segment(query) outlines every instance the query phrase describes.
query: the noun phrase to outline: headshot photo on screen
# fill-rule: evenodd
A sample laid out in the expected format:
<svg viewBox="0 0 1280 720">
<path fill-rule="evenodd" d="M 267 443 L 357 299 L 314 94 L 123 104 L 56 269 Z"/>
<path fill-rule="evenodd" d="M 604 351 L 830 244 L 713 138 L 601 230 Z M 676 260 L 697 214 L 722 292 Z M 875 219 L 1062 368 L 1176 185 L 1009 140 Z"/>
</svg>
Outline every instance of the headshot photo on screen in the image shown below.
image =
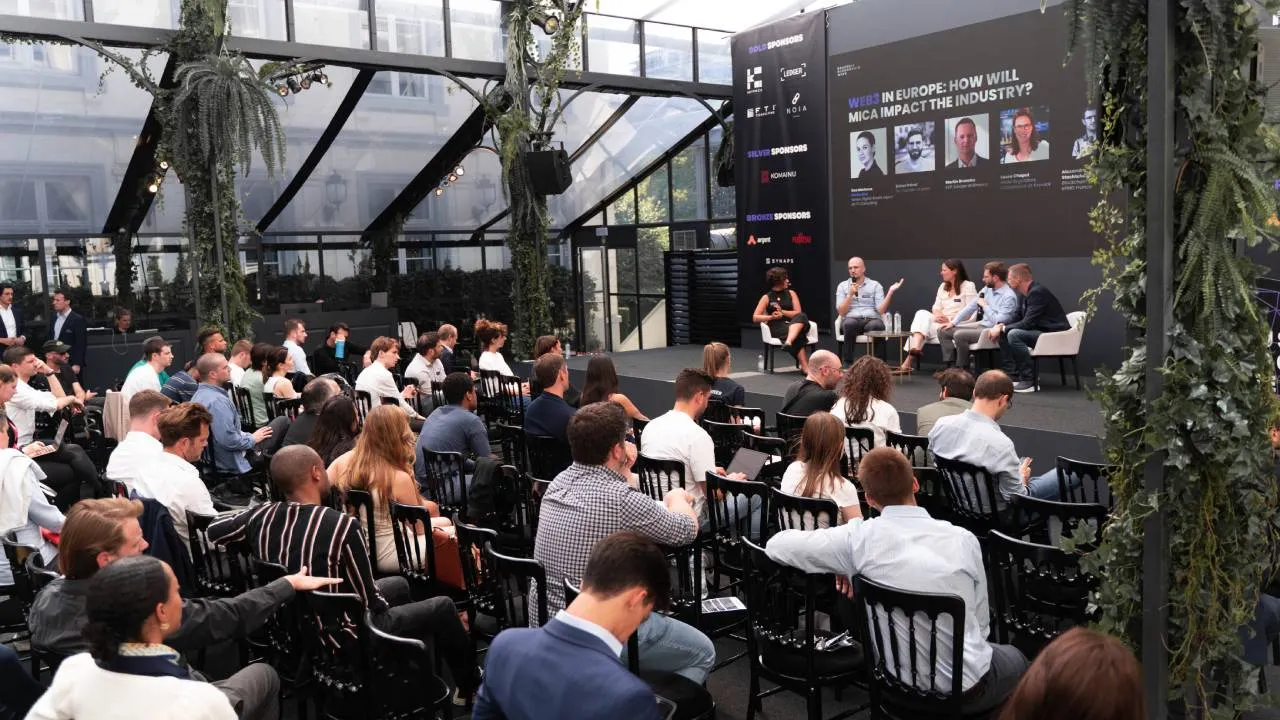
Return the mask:
<svg viewBox="0 0 1280 720">
<path fill-rule="evenodd" d="M 1082 111 L 1081 123 L 1083 127 L 1082 134 L 1073 142 L 1072 155 L 1073 159 L 1084 159 L 1092 154 L 1097 141 L 1097 118 L 1098 112 L 1096 108 L 1088 107 Z"/>
<path fill-rule="evenodd" d="M 1006 164 L 1050 159 L 1050 147 L 1047 139 L 1049 131 L 1049 109 L 1046 105 L 1008 109 L 1000 113 L 1001 131 L 1001 140 L 1003 151 L 1001 162 Z"/>
<path fill-rule="evenodd" d="M 850 175 L 851 179 L 864 179 L 883 178 L 885 174 L 883 169 L 886 163 L 887 151 L 884 127 L 850 132 L 851 161 L 851 168 Z"/>
<path fill-rule="evenodd" d="M 989 162 L 988 154 L 990 145 L 989 124 L 989 115 L 984 113 L 947 119 L 945 123 L 946 137 L 946 169 L 963 169 L 974 168 Z"/>
<path fill-rule="evenodd" d="M 907 174 L 919 172 L 931 171 L 935 169 L 935 148 L 934 139 L 935 123 L 931 121 L 897 126 L 894 129 L 895 139 L 895 174 Z"/>
</svg>

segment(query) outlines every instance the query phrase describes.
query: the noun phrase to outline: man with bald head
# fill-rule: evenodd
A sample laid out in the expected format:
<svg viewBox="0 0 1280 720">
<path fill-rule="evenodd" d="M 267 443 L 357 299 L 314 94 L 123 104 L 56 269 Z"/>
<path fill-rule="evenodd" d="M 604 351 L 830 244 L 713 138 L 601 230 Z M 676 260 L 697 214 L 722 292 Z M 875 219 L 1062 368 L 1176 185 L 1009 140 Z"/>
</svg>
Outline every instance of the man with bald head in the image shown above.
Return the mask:
<svg viewBox="0 0 1280 720">
<path fill-rule="evenodd" d="M 250 434 L 241 430 L 241 418 L 224 386 L 230 379 L 229 363 L 225 357 L 217 353 L 205 353 L 196 362 L 201 382 L 191 400 L 205 407 L 213 417 L 208 443 L 217 471 L 232 474 L 244 474 L 252 469 L 245 455 L 246 451 L 273 435 L 273 429 L 269 426 L 263 427 Z"/>
<path fill-rule="evenodd" d="M 279 564 L 293 571 L 309 566 L 311 573 L 342 579 L 333 592 L 359 594 L 377 627 L 390 634 L 422 640 L 434 649 L 449 667 L 460 697 L 467 697 L 478 688 L 479 680 L 472 643 L 457 614 L 453 601 L 444 596 L 409 603 L 409 586 L 402 576 L 389 576 L 375 582 L 366 539 L 356 518 L 325 505 L 332 489 L 321 457 L 306 444 L 281 448 L 270 461 L 270 476 L 285 502 L 269 502 L 210 524 L 207 538 L 217 545 L 245 542 L 259 560 Z"/>
<path fill-rule="evenodd" d="M 887 311 L 893 296 L 903 283 L 903 278 L 891 285 L 887 293 L 879 282 L 866 277 L 866 266 L 861 257 L 850 257 L 848 264 L 849 278 L 838 285 L 836 295 L 837 315 L 842 318 L 845 341 L 845 361 L 851 361 L 856 337 L 868 331 L 882 331 L 886 328 L 881 316 Z"/>
<path fill-rule="evenodd" d="M 438 329 L 439 359 L 446 375 L 455 371 L 454 349 L 458 340 L 458 331 L 456 327 L 450 324 L 444 324 Z"/>
<path fill-rule="evenodd" d="M 807 376 L 789 387 L 786 392 L 780 411 L 787 414 L 807 416 L 813 413 L 830 411 L 838 398 L 834 390 L 841 378 L 841 361 L 835 354 L 826 350 L 818 350 L 810 357 Z"/>
</svg>

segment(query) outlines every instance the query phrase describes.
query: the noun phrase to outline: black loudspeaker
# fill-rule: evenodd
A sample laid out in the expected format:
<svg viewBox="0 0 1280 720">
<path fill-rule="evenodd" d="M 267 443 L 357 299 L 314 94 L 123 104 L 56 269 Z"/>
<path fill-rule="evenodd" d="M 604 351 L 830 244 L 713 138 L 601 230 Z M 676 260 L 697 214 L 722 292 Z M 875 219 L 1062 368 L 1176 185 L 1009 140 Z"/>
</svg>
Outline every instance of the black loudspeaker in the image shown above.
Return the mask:
<svg viewBox="0 0 1280 720">
<path fill-rule="evenodd" d="M 540 195 L 557 195 L 563 193 L 572 183 L 571 165 L 565 149 L 526 152 L 525 159 L 533 190 Z"/>
</svg>

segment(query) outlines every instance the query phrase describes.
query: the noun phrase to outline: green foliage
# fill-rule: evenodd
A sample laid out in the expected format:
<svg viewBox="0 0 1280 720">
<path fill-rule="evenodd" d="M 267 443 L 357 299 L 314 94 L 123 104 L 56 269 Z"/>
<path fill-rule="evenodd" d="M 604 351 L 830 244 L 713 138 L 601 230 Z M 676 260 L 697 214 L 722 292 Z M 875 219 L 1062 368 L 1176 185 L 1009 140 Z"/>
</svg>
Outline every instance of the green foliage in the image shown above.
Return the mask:
<svg viewBox="0 0 1280 720">
<path fill-rule="evenodd" d="M 1090 172 L 1102 195 L 1090 222 L 1107 243 L 1093 257 L 1104 273 L 1103 287 L 1089 296 L 1091 307 L 1104 291 L 1135 331 L 1124 363 L 1113 373 L 1099 373 L 1099 394 L 1106 424 L 1105 453 L 1115 470 L 1110 483 L 1117 507 L 1099 548 L 1084 563 L 1103 580 L 1096 598 L 1102 628 L 1141 648 L 1143 522 L 1158 508 L 1165 512 L 1170 557 L 1169 636 L 1171 696 L 1215 717 L 1228 717 L 1253 705 L 1256 686 L 1241 668 L 1239 628 L 1252 617 L 1258 593 L 1271 569 L 1277 519 L 1277 492 L 1267 431 L 1275 409 L 1267 334 L 1253 290 L 1258 268 L 1238 253 L 1240 245 L 1268 241 L 1263 227 L 1276 208 L 1267 180 L 1276 169 L 1275 132 L 1261 124 L 1263 88 L 1242 75 L 1256 44 L 1258 16 L 1251 4 L 1213 0 L 1183 0 L 1177 4 L 1175 126 L 1179 132 L 1174 211 L 1174 294 L 1166 357 L 1155 359 L 1164 387 L 1156 401 L 1147 400 L 1146 332 L 1164 324 L 1146 316 L 1146 167 L 1147 117 L 1147 24 L 1145 0 L 1066 0 L 1071 49 L 1084 55 L 1091 97 L 1101 103 L 1102 139 Z M 1167 487 L 1159 496 L 1144 488 L 1143 468 L 1153 454 L 1162 461 Z M 1266 14 L 1280 11 L 1279 0 L 1259 2 Z"/>
<path fill-rule="evenodd" d="M 224 156 L 247 176 L 255 154 L 260 154 L 270 175 L 284 163 L 285 140 L 270 86 L 260 78 L 247 59 L 237 54 L 224 53 L 183 64 L 175 74 L 177 87 L 170 105 L 172 133 L 166 133 L 167 148 L 175 155 L 204 160 L 208 163 L 219 163 Z"/>
</svg>

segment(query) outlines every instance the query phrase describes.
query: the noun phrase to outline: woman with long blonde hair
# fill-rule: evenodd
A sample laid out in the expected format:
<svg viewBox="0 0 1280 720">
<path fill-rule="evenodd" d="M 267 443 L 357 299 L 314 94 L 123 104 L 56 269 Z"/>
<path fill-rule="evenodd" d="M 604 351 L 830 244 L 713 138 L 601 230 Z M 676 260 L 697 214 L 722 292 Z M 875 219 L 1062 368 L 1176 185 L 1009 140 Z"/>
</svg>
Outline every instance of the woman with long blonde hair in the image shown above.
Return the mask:
<svg viewBox="0 0 1280 720">
<path fill-rule="evenodd" d="M 327 470 L 330 478 L 336 488 L 366 490 L 372 495 L 374 506 L 374 528 L 378 557 L 373 559 L 379 572 L 388 574 L 400 572 L 389 509 L 392 501 L 407 505 L 420 505 L 428 509 L 432 517 L 433 534 L 440 536 L 435 539 L 437 560 L 457 557 L 456 541 L 451 542 L 452 524 L 449 519 L 440 517 L 438 506 L 422 497 L 413 473 L 415 438 L 411 432 L 406 414 L 399 407 L 379 405 L 366 416 L 363 429 L 357 438 L 355 448 L 335 459 Z M 418 528 L 420 542 L 425 541 L 425 529 Z M 441 548 L 447 542 L 453 549 Z"/>
<path fill-rule="evenodd" d="M 704 346 L 703 361 L 703 371 L 714 379 L 710 399 L 727 405 L 740 406 L 745 403 L 745 388 L 729 377 L 731 370 L 731 358 L 728 346 L 720 342 L 713 342 Z"/>
<path fill-rule="evenodd" d="M 818 412 L 810 415 L 805 421 L 800 438 L 797 459 L 786 470 L 781 481 L 781 490 L 786 493 L 811 498 L 831 499 L 840 509 L 839 524 L 861 517 L 858 492 L 854 485 L 841 474 L 841 463 L 844 451 L 844 424 L 831 413 Z M 819 527 L 827 527 L 829 523 L 824 516 L 818 520 Z"/>
</svg>

